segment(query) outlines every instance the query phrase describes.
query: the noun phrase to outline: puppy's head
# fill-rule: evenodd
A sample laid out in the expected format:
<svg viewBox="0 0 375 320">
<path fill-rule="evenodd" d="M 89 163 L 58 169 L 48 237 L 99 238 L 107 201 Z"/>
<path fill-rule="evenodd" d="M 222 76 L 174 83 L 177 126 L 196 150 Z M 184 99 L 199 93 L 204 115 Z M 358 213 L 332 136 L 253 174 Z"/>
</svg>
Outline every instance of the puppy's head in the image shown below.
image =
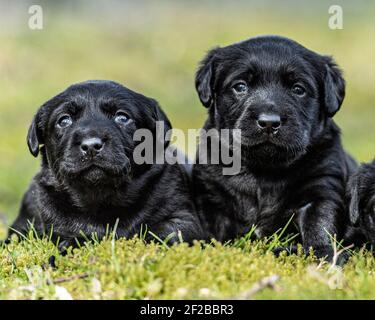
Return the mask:
<svg viewBox="0 0 375 320">
<path fill-rule="evenodd" d="M 350 207 L 349 205 L 351 223 L 356 226 L 360 226 L 369 241 L 375 246 L 375 161 L 371 164 L 363 164 L 358 170 L 350 179 L 348 186 L 348 192 L 350 200 Z"/>
<path fill-rule="evenodd" d="M 133 140 L 133 134 L 138 129 L 149 129 L 153 134 L 156 129 L 156 121 L 164 121 L 166 131 L 171 128 L 170 122 L 154 100 L 132 91 L 117 83 L 110 81 L 97 80 L 80 83 L 71 86 L 42 105 L 35 116 L 28 133 L 27 141 L 31 153 L 36 157 L 41 150 L 43 157 L 43 165 L 49 167 L 60 182 L 72 184 L 101 185 L 113 185 L 126 182 L 134 168 L 132 153 L 137 144 Z"/>
<path fill-rule="evenodd" d="M 331 58 L 317 54 L 289 39 L 273 36 L 265 36 L 252 39 L 225 47 L 212 49 L 203 60 L 196 74 L 196 88 L 202 104 L 209 109 L 210 118 L 217 129 L 242 129 L 242 145 L 250 152 L 253 159 L 265 165 L 284 165 L 293 162 L 306 152 L 307 147 L 321 136 L 326 125 L 339 109 L 344 98 L 345 84 L 340 71 Z"/>
</svg>

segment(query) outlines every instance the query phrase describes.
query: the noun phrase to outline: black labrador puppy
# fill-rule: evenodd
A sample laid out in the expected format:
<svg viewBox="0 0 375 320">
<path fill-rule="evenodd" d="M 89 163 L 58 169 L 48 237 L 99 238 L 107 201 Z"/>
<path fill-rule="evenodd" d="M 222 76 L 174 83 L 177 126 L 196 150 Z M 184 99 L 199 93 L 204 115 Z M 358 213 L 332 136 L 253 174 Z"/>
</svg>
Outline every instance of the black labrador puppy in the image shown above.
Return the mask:
<svg viewBox="0 0 375 320">
<path fill-rule="evenodd" d="M 348 193 L 350 204 L 349 208 L 350 210 L 350 215 L 352 226 L 352 231 L 350 234 L 353 242 L 359 246 L 365 243 L 367 243 L 375 247 L 375 159 L 372 163 L 366 164 L 362 164 L 358 170 L 350 179 L 348 186 Z"/>
<path fill-rule="evenodd" d="M 157 164 L 136 164 L 132 153 L 140 142 L 134 141 L 133 136 L 137 129 L 148 129 L 152 134 L 153 139 L 157 139 L 155 131 L 157 121 L 164 122 L 165 132 L 171 128 L 171 124 L 155 100 L 130 90 L 115 82 L 98 80 L 75 84 L 42 105 L 35 116 L 28 133 L 27 141 L 31 153 L 36 157 L 40 151 L 42 158 L 41 170 L 34 178 L 29 189 L 25 194 L 19 216 L 10 229 L 9 234 L 27 232 L 31 221 L 38 233 L 53 234 L 53 240 L 59 239 L 59 248 L 62 250 L 94 235 L 101 238 L 117 224 L 116 234 L 120 237 L 130 237 L 147 228 L 163 240 L 172 234 L 169 244 L 182 239 L 188 242 L 203 238 L 203 232 L 196 214 L 186 173 L 181 165 Z M 148 232 L 148 240 L 154 236 Z"/>
<path fill-rule="evenodd" d="M 313 246 L 317 257 L 333 258 L 332 237 L 342 238 L 348 219 L 344 199 L 347 179 L 356 166 L 355 161 L 346 154 L 341 144 L 339 129 L 332 119 L 341 106 L 345 93 L 345 82 L 339 69 L 332 58 L 318 54 L 289 39 L 276 36 L 262 36 L 231 45 L 212 49 L 202 61 L 196 75 L 196 88 L 201 102 L 208 110 L 208 118 L 204 126 L 204 130 L 241 129 L 241 164 L 239 173 L 235 175 L 222 175 L 223 164 L 196 164 L 193 169 L 193 180 L 196 204 L 204 225 L 211 237 L 224 241 L 245 235 L 254 224 L 256 237 L 269 236 L 282 227 L 293 217 L 290 230 L 296 227 L 306 252 Z"/>
</svg>

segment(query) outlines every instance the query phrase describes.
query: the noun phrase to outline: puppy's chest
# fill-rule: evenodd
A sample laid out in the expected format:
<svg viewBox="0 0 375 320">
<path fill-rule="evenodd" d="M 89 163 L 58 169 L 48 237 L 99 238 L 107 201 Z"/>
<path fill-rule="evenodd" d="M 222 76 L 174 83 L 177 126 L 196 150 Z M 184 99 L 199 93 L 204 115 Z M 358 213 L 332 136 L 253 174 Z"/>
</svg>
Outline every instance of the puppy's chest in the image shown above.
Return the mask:
<svg viewBox="0 0 375 320">
<path fill-rule="evenodd" d="M 230 179 L 230 184 L 233 188 L 232 196 L 236 198 L 235 205 L 235 214 L 240 228 L 242 227 L 247 228 L 252 225 L 256 225 L 258 235 L 263 236 L 269 233 L 272 233 L 276 230 L 273 230 L 275 226 L 283 222 L 289 214 L 287 203 L 288 201 L 288 186 L 286 182 L 282 181 L 260 181 L 251 175 L 243 177 L 235 177 L 234 179 Z"/>
</svg>

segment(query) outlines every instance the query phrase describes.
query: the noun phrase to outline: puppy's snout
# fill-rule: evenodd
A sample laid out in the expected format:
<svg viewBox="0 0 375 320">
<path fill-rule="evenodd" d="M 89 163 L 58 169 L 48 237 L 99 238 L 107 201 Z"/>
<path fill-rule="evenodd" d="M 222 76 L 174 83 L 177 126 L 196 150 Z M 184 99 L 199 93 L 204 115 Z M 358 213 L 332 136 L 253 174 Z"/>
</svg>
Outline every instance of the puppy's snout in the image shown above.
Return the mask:
<svg viewBox="0 0 375 320">
<path fill-rule="evenodd" d="M 272 113 L 263 113 L 258 116 L 258 117 L 257 121 L 256 121 L 259 128 L 268 133 L 275 133 L 280 129 L 281 125 L 281 118 L 279 115 Z"/>
<path fill-rule="evenodd" d="M 80 145 L 80 149 L 83 154 L 86 155 L 94 156 L 98 154 L 103 150 L 104 144 L 103 140 L 97 137 L 91 137 L 93 138 L 89 138 L 83 139 Z"/>
</svg>

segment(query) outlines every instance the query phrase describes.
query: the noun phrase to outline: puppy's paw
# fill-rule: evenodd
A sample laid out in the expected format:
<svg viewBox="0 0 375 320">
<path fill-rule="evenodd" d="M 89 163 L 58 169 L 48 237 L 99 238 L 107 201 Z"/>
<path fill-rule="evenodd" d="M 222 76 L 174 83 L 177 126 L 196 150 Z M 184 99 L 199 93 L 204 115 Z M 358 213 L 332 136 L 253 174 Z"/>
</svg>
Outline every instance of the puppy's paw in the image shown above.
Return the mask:
<svg viewBox="0 0 375 320">
<path fill-rule="evenodd" d="M 66 240 L 62 240 L 58 245 L 58 249 L 59 253 L 61 256 L 65 256 L 68 254 L 68 250 L 71 246 L 73 248 L 77 247 L 77 243 L 75 239 L 64 239 Z"/>
<path fill-rule="evenodd" d="M 333 250 L 331 246 L 318 246 L 320 247 L 314 246 L 304 246 L 303 250 L 304 250 L 306 256 L 314 255 L 317 259 L 323 259 L 329 262 L 332 261 L 333 257 Z"/>
<path fill-rule="evenodd" d="M 351 255 L 351 254 L 347 252 L 344 252 L 342 253 L 338 256 L 336 261 L 336 265 L 341 266 L 342 266 L 347 263 Z"/>
<path fill-rule="evenodd" d="M 64 239 L 66 240 L 62 240 L 58 245 L 58 251 L 61 257 L 62 256 L 66 256 L 68 253 L 68 249 L 71 247 L 77 247 L 77 242 L 74 240 L 76 239 Z M 52 267 L 53 268 L 57 268 L 56 261 L 56 257 L 57 256 L 53 255 L 49 257 L 48 261 L 48 265 Z"/>
<path fill-rule="evenodd" d="M 8 238 L 4 240 L 0 240 L 0 246 L 5 246 L 9 244 L 10 244 L 11 240 L 12 239 Z"/>
<path fill-rule="evenodd" d="M 58 268 L 57 267 L 56 262 L 56 257 L 53 255 L 49 257 L 48 261 L 48 265 L 52 267 L 54 269 Z"/>
<path fill-rule="evenodd" d="M 286 252 L 288 256 L 289 255 L 294 254 L 298 254 L 298 247 L 296 246 L 291 246 L 287 247 L 277 247 L 272 250 L 273 254 L 277 257 L 279 257 L 282 252 Z"/>
<path fill-rule="evenodd" d="M 350 253 L 345 251 L 338 254 L 336 254 L 331 246 L 324 246 L 320 247 L 315 247 L 313 248 L 314 254 L 318 259 L 325 259 L 327 262 L 340 266 L 344 265 L 348 260 L 350 256 Z M 305 252 L 308 253 L 309 249 L 304 248 Z"/>
</svg>

